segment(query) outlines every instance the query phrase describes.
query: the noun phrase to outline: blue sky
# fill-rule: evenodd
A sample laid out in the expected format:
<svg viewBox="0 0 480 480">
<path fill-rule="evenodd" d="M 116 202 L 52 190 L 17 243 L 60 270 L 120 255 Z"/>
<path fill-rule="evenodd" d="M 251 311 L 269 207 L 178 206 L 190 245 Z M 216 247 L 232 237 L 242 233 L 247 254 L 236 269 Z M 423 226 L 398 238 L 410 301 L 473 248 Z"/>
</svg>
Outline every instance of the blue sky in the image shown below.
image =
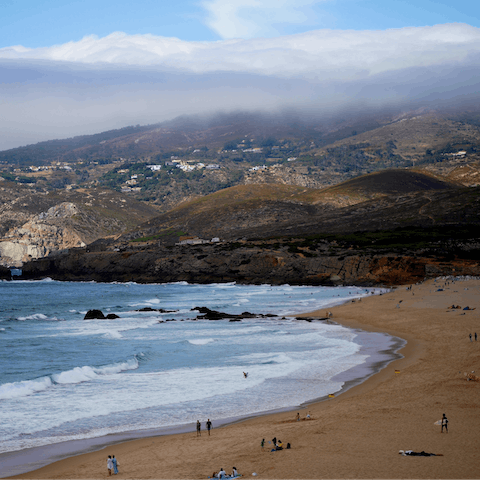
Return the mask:
<svg viewBox="0 0 480 480">
<path fill-rule="evenodd" d="M 356 105 L 379 106 L 468 99 L 480 93 L 480 0 L 399 1 L 395 0 L 159 0 L 78 0 L 68 2 L 57 0 L 0 0 L 0 150 L 51 139 L 95 133 L 134 124 L 150 124 L 189 114 L 209 114 L 241 109 L 275 111 L 293 108 L 317 115 Z"/>
<path fill-rule="evenodd" d="M 0 48 L 15 45 L 20 45 L 31 48 L 50 46 L 78 40 L 87 35 L 96 35 L 100 37 L 119 31 L 129 34 L 148 34 L 190 41 L 211 41 L 235 37 L 248 38 L 294 34 L 311 30 L 327 28 L 345 30 L 382 30 L 393 28 L 429 26 L 440 24 L 458 22 L 480 27 L 480 0 L 410 0 L 323 0 L 319 1 L 303 0 L 206 0 L 202 1 L 188 0 L 167 1 L 163 0 L 83 0 L 79 1 L 47 0 L 1 0 L 0 5 Z M 228 28 L 227 19 L 246 26 L 242 29 Z"/>
</svg>

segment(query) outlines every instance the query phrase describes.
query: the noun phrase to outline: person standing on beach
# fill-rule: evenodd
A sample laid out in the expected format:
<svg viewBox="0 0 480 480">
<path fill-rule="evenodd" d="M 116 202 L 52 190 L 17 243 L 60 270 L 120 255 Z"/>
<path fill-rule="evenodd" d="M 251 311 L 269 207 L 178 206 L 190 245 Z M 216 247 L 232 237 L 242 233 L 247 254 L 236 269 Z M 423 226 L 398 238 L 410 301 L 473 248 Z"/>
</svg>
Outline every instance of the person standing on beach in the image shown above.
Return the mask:
<svg viewBox="0 0 480 480">
<path fill-rule="evenodd" d="M 262 439 L 261 443 L 261 447 L 262 451 L 264 450 L 265 440 L 266 439 Z"/>
<path fill-rule="evenodd" d="M 112 475 L 113 463 L 111 456 L 109 455 L 107 459 L 107 463 L 108 475 L 110 476 Z"/>
<path fill-rule="evenodd" d="M 197 435 L 197 436 L 201 436 L 201 424 L 198 419 L 197 422 L 196 427 Z"/>
<path fill-rule="evenodd" d="M 207 419 L 206 426 L 208 433 L 209 437 L 210 436 L 210 432 L 212 425 L 212 421 L 211 423 L 210 419 Z"/>
<path fill-rule="evenodd" d="M 476 332 L 474 333 L 475 341 L 477 341 L 477 333 Z"/>
<path fill-rule="evenodd" d="M 113 472 L 114 474 L 118 474 L 118 466 L 117 459 L 116 459 L 114 454 L 112 460 L 113 468 Z"/>
<path fill-rule="evenodd" d="M 448 432 L 448 420 L 444 412 L 441 422 L 441 433 L 443 433 L 444 427 L 447 434 Z"/>
</svg>

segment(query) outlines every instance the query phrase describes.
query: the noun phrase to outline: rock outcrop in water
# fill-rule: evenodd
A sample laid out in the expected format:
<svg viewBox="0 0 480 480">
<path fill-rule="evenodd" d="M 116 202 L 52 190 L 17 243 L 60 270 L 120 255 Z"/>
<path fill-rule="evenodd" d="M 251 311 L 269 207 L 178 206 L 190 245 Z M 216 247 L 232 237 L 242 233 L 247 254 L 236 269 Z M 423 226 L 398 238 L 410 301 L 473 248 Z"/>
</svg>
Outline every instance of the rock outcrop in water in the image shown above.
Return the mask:
<svg viewBox="0 0 480 480">
<path fill-rule="evenodd" d="M 117 314 L 110 313 L 105 316 L 101 310 L 95 309 L 93 309 L 88 311 L 84 317 L 84 320 L 97 319 L 115 319 L 120 318 Z"/>
</svg>

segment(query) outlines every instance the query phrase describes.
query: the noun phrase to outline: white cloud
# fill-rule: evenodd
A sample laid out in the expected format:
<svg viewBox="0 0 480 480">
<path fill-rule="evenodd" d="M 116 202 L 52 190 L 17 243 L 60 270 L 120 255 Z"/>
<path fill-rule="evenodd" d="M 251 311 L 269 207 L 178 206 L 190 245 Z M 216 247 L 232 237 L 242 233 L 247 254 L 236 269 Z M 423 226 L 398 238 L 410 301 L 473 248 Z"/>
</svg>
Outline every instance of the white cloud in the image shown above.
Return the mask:
<svg viewBox="0 0 480 480">
<path fill-rule="evenodd" d="M 48 60 L 93 64 L 131 65 L 181 69 L 187 71 L 198 73 L 219 71 L 240 72 L 287 77 L 301 76 L 323 81 L 363 78 L 376 74 L 408 68 L 471 63 L 471 57 L 480 53 L 480 29 L 463 24 L 447 24 L 430 27 L 417 27 L 376 31 L 360 31 L 318 30 L 305 33 L 274 38 L 246 40 L 228 40 L 213 42 L 191 42 L 150 35 L 129 35 L 117 32 L 102 38 L 90 36 L 78 41 L 45 48 L 31 49 L 15 46 L 0 49 L 0 58 Z"/>
<path fill-rule="evenodd" d="M 372 104 L 404 101 L 410 98 L 447 98 L 480 92 L 480 29 L 463 24 L 447 24 L 430 27 L 393 29 L 384 31 L 346 31 L 324 30 L 273 38 L 208 42 L 191 42 L 149 35 L 129 35 L 119 32 L 100 38 L 89 36 L 79 41 L 45 48 L 32 49 L 16 46 L 0 49 L 0 150 L 41 140 L 91 133 L 138 123 L 155 123 L 178 115 L 236 109 L 273 109 L 287 107 L 308 108 L 312 111 L 323 111 L 360 101 Z"/>
<path fill-rule="evenodd" d="M 264 37 L 279 36 L 282 24 L 311 24 L 314 16 L 310 6 L 323 2 L 316 0 L 207 0 L 201 3 L 208 13 L 205 24 L 224 39 Z"/>
</svg>

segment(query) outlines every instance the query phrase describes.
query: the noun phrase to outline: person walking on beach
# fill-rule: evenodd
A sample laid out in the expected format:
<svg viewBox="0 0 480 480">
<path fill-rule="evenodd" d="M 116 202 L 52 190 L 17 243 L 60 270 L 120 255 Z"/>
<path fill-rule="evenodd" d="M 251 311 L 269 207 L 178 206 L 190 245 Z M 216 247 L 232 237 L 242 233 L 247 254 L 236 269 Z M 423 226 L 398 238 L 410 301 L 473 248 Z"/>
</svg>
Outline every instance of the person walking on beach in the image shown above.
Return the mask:
<svg viewBox="0 0 480 480">
<path fill-rule="evenodd" d="M 261 447 L 262 451 L 264 451 L 265 439 L 262 439 L 261 443 Z"/>
<path fill-rule="evenodd" d="M 210 419 L 207 419 L 206 426 L 208 433 L 209 437 L 210 436 L 210 432 L 212 425 L 212 421 L 211 423 Z"/>
<path fill-rule="evenodd" d="M 113 463 L 111 456 L 109 455 L 107 459 L 107 463 L 108 475 L 110 476 L 112 475 Z"/>
<path fill-rule="evenodd" d="M 196 427 L 197 435 L 197 436 L 201 436 L 201 424 L 198 419 L 197 422 Z"/>
<path fill-rule="evenodd" d="M 444 412 L 441 422 L 441 433 L 443 433 L 444 427 L 447 434 L 448 432 L 448 420 Z"/>
<path fill-rule="evenodd" d="M 474 336 L 476 342 L 477 340 L 477 334 L 475 331 Z"/>
<path fill-rule="evenodd" d="M 112 460 L 113 468 L 113 472 L 114 474 L 118 474 L 118 463 L 116 458 L 114 454 Z"/>
</svg>

